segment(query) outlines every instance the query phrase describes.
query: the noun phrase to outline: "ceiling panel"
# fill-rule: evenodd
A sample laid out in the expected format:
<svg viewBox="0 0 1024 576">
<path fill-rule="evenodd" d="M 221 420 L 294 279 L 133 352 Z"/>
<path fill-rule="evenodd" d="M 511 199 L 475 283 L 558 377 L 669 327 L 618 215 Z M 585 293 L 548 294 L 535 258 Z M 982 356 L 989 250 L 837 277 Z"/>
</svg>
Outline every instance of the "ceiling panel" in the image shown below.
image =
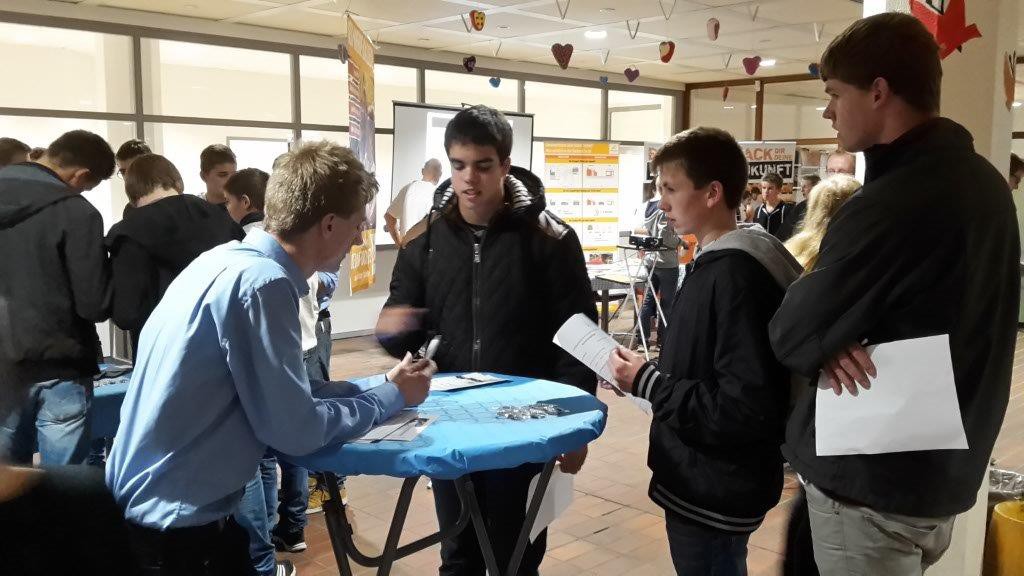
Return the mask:
<svg viewBox="0 0 1024 576">
<path fill-rule="evenodd" d="M 806 45 L 816 41 L 812 29 L 801 27 L 777 26 L 769 29 L 753 30 L 741 33 L 722 34 L 715 44 L 753 53 L 759 53 L 767 57 L 772 49 L 776 47 L 780 48 Z M 827 43 L 832 37 L 822 36 L 822 41 Z"/>
<path fill-rule="evenodd" d="M 471 34 L 508 38 L 563 31 L 577 27 L 577 25 L 558 21 L 545 20 L 525 14 L 500 12 L 487 15 L 485 28 L 480 32 L 475 32 Z M 428 24 L 428 28 L 438 28 L 466 33 L 466 28 L 461 18 L 457 18 L 445 22 Z M 505 25 L 509 28 L 501 28 Z"/>
<path fill-rule="evenodd" d="M 381 42 L 432 49 L 477 43 L 479 37 L 473 37 L 463 31 L 459 32 L 427 27 L 411 27 L 407 28 L 387 28 L 379 30 L 380 40 Z M 378 31 L 368 34 L 376 42 Z"/>
<path fill-rule="evenodd" d="M 776 0 L 776 1 L 760 3 L 757 15 L 758 19 L 764 18 L 781 23 L 806 23 L 841 20 L 845 20 L 848 24 L 861 17 L 863 10 L 862 4 L 846 0 L 818 0 L 814 2 L 809 2 L 805 0 Z M 743 15 L 750 15 L 746 7 L 735 7 L 728 9 Z"/>
<path fill-rule="evenodd" d="M 658 1 L 630 2 L 625 2 L 613 0 L 573 0 L 570 4 L 566 15 L 567 19 L 596 24 L 606 24 L 614 22 L 623 22 L 627 19 L 637 19 L 657 17 L 664 18 L 662 10 L 658 6 Z M 522 10 L 554 17 L 561 17 L 554 1 L 543 5 L 522 7 Z M 680 0 L 676 4 L 674 13 L 679 13 L 704 9 L 705 6 L 697 2 L 691 2 Z M 672 1 L 661 3 L 666 13 L 672 8 Z"/>
<path fill-rule="evenodd" d="M 710 41 L 707 35 L 707 21 L 713 17 L 718 19 L 720 23 L 720 37 L 725 34 L 741 32 L 769 27 L 774 24 L 761 21 L 752 21 L 749 17 L 725 9 L 712 9 L 695 12 L 681 13 L 675 13 L 669 21 L 661 19 L 641 23 L 640 32 L 658 35 L 675 39 L 701 39 Z"/>
<path fill-rule="evenodd" d="M 265 10 L 267 7 L 244 2 L 239 2 L 228 0 L 214 2 L 195 0 L 102 0 L 102 6 L 186 16 L 212 20 L 219 20 L 236 17 Z"/>
<path fill-rule="evenodd" d="M 686 64 L 686 59 L 730 52 L 730 48 L 709 43 L 698 43 L 691 41 L 675 40 L 676 48 L 671 63 Z M 650 60 L 659 60 L 659 41 L 646 44 L 619 48 L 613 51 L 612 54 Z"/>
<path fill-rule="evenodd" d="M 600 49 L 613 49 L 642 46 L 649 44 L 654 40 L 648 37 L 639 36 L 635 39 L 631 37 L 624 23 L 615 23 L 610 25 L 576 29 L 550 33 L 540 36 L 530 37 L 530 41 L 549 45 L 555 43 L 572 43 L 575 49 L 583 50 Z M 590 39 L 586 37 L 587 30 L 602 30 L 606 32 L 606 37 L 602 39 Z"/>
<path fill-rule="evenodd" d="M 297 31 L 333 36 L 340 36 L 346 33 L 346 21 L 341 14 L 334 16 L 317 15 L 313 18 L 310 14 L 298 11 L 289 10 L 267 14 L 256 14 L 239 18 L 237 22 L 244 24 Z"/>
<path fill-rule="evenodd" d="M 771 48 L 771 54 L 773 57 L 793 60 L 799 60 L 807 62 L 815 62 L 819 61 L 821 55 L 829 44 L 823 40 L 821 43 L 817 43 L 783 48 Z"/>
<path fill-rule="evenodd" d="M 385 20 L 397 22 L 421 22 L 468 13 L 472 8 L 465 5 L 441 1 L 405 0 L 350 0 L 339 0 L 335 2 L 328 2 L 320 8 L 335 10 L 342 13 L 347 10 L 357 15 L 380 20 Z"/>
</svg>

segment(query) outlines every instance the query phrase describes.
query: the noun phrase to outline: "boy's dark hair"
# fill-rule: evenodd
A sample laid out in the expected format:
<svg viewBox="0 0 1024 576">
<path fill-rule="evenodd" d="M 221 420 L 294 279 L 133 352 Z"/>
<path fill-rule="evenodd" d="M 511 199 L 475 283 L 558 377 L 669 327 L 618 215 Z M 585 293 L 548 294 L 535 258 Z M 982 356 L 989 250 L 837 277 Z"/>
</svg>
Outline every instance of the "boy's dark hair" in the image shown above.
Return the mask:
<svg viewBox="0 0 1024 576">
<path fill-rule="evenodd" d="M 499 160 L 503 161 L 510 157 L 513 143 L 513 134 L 511 126 L 505 116 L 499 111 L 483 105 L 476 105 L 460 111 L 447 125 L 444 137 L 444 145 L 447 153 L 453 143 L 472 144 L 480 146 L 493 146 L 497 152 Z"/>
<path fill-rule="evenodd" d="M 781 190 L 783 186 L 784 182 L 781 176 L 774 172 L 768 172 L 762 177 L 762 181 L 774 185 L 777 189 Z"/>
<path fill-rule="evenodd" d="M 747 181 L 747 163 L 744 153 L 732 135 L 721 129 L 709 127 L 697 127 L 675 135 L 665 144 L 657 150 L 651 163 L 653 170 L 659 170 L 667 164 L 675 162 L 683 169 L 696 188 L 703 188 L 716 180 L 723 186 L 726 207 L 733 210 L 739 206 Z"/>
<path fill-rule="evenodd" d="M 255 168 L 246 168 L 235 173 L 225 182 L 224 187 L 225 192 L 237 198 L 247 196 L 253 209 L 260 211 L 264 211 L 264 199 L 269 176 L 266 172 Z"/>
<path fill-rule="evenodd" d="M 816 174 L 809 174 L 801 177 L 801 180 L 809 183 L 812 187 L 817 185 L 821 180 L 820 176 Z"/>
<path fill-rule="evenodd" d="M 11 164 L 16 157 L 22 155 L 27 156 L 31 150 L 29 146 L 17 139 L 6 137 L 0 138 L 0 168 Z"/>
<path fill-rule="evenodd" d="M 1019 156 L 1014 153 L 1011 153 L 1010 166 L 1009 172 L 1011 175 L 1016 173 L 1019 171 L 1024 170 L 1024 161 Z"/>
<path fill-rule="evenodd" d="M 863 90 L 868 89 L 877 78 L 884 78 L 893 92 L 917 110 L 930 114 L 938 114 L 940 106 L 942 70 L 939 55 L 939 48 L 933 36 L 917 18 L 903 13 L 883 13 L 856 21 L 832 41 L 821 57 L 820 70 L 822 80 L 835 79 Z"/>
<path fill-rule="evenodd" d="M 209 172 L 217 165 L 226 163 L 237 164 L 236 156 L 228 146 L 221 144 L 213 144 L 203 149 L 200 155 L 200 167 L 201 173 L 205 174 Z"/>
<path fill-rule="evenodd" d="M 47 149 L 46 156 L 60 166 L 65 167 L 74 167 L 87 169 L 94 180 L 98 182 L 108 179 L 112 176 L 115 168 L 115 162 L 114 153 L 109 144 L 101 137 L 91 132 L 84 130 L 74 130 L 64 134 L 51 143 Z"/>
<path fill-rule="evenodd" d="M 115 157 L 117 160 L 124 161 L 139 157 L 145 154 L 151 154 L 152 152 L 149 146 L 142 141 L 137 139 L 132 139 L 123 143 L 116 152 Z"/>
<path fill-rule="evenodd" d="M 179 171 L 167 158 L 156 154 L 144 154 L 136 159 L 125 173 L 124 177 L 126 194 L 133 204 L 143 197 L 159 188 L 176 190 L 179 194 L 184 192 L 184 184 Z"/>
</svg>

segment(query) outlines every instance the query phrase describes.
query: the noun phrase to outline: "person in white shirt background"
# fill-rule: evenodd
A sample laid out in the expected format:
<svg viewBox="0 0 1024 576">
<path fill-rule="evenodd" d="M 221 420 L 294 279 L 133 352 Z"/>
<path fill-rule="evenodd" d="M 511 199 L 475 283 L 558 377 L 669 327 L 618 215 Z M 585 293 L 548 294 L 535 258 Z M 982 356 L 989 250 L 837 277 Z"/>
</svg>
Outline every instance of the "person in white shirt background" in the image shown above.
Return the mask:
<svg viewBox="0 0 1024 576">
<path fill-rule="evenodd" d="M 401 244 L 409 229 L 417 222 L 426 217 L 433 203 L 433 196 L 442 175 L 442 167 L 439 159 L 431 158 L 424 165 L 421 172 L 422 178 L 414 181 L 403 187 L 395 197 L 384 215 L 388 231 L 397 246 Z"/>
</svg>

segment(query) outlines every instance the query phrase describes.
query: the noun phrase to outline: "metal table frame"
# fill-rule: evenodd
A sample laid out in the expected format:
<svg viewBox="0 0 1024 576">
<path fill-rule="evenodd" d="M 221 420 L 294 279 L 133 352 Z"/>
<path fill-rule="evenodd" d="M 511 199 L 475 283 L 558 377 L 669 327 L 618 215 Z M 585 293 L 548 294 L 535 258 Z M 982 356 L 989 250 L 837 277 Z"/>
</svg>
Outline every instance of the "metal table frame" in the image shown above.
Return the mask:
<svg viewBox="0 0 1024 576">
<path fill-rule="evenodd" d="M 354 533 L 341 500 L 338 479 L 335 473 L 319 473 L 320 479 L 328 489 L 329 499 L 322 503 L 330 540 L 341 576 L 352 576 L 352 571 L 349 558 L 362 566 L 378 568 L 378 576 L 388 576 L 395 561 L 425 549 L 460 533 L 471 524 L 476 533 L 488 574 L 495 576 L 501 575 L 516 576 L 529 541 L 530 532 L 537 517 L 556 462 L 551 459 L 542 469 L 512 556 L 505 573 L 499 569 L 474 490 L 473 484 L 468 474 L 454 480 L 461 507 L 460 514 L 455 525 L 399 547 L 399 542 L 415 487 L 420 477 L 406 478 L 401 488 L 394 515 L 381 554 L 377 556 L 368 556 L 359 550 L 353 540 Z"/>
</svg>

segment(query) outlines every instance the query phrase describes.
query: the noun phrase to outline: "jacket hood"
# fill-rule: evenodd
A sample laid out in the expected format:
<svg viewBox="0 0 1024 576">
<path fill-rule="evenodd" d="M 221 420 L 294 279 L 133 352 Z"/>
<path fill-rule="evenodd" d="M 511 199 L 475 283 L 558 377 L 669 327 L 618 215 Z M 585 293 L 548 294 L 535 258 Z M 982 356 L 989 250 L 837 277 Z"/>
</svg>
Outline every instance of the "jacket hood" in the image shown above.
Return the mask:
<svg viewBox="0 0 1024 576">
<path fill-rule="evenodd" d="M 0 229 L 10 228 L 51 205 L 62 201 L 77 197 L 67 186 L 45 168 L 28 163 L 9 166 L 0 171 Z"/>
<path fill-rule="evenodd" d="M 512 165 L 504 183 L 507 209 L 506 215 L 513 218 L 536 216 L 546 209 L 546 205 L 544 194 L 544 187 L 540 179 L 527 169 Z M 457 198 L 449 178 L 439 185 L 437 191 L 441 193 L 441 197 L 432 210 L 444 213 L 457 204 Z"/>
<path fill-rule="evenodd" d="M 193 195 L 183 194 L 160 200 L 132 211 L 128 217 L 111 228 L 106 240 L 108 249 L 113 249 L 121 238 L 129 238 L 143 247 L 152 257 L 166 266 L 175 269 L 183 269 L 200 254 L 213 246 L 226 242 L 226 238 L 242 238 L 241 228 L 231 220 L 223 208 L 211 204 Z"/>
<path fill-rule="evenodd" d="M 779 240 L 767 232 L 758 224 L 742 225 L 736 230 L 728 233 L 711 243 L 697 254 L 695 261 L 714 253 L 726 250 L 740 250 L 754 257 L 771 275 L 781 288 L 785 289 L 796 280 L 803 270 L 798 262 Z"/>
</svg>

